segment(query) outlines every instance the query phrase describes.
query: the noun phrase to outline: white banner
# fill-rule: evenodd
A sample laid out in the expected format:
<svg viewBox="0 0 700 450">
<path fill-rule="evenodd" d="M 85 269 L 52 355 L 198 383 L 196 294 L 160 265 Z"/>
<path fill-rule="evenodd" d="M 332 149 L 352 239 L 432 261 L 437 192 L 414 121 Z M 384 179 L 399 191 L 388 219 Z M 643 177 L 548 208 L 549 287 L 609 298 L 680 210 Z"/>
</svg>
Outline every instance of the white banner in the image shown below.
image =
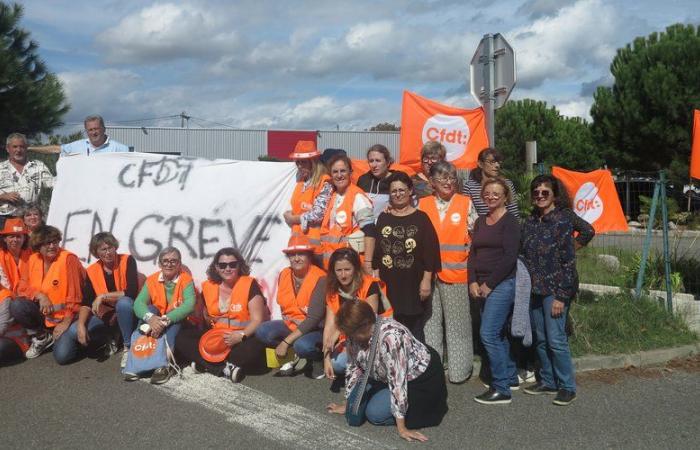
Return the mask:
<svg viewBox="0 0 700 450">
<path fill-rule="evenodd" d="M 276 276 L 288 263 L 281 250 L 286 247 L 291 232 L 281 216 L 287 210 L 294 186 L 296 170 L 293 163 L 211 160 L 141 153 L 114 153 L 108 154 L 61 156 L 57 166 L 58 175 L 51 202 L 48 222 L 63 232 L 63 246 L 78 255 L 86 266 L 96 259 L 89 254 L 89 243 L 92 236 L 101 231 L 111 231 L 120 242 L 119 251 L 134 255 L 141 273 L 148 275 L 157 270 L 157 254 L 165 246 L 174 246 L 181 251 L 184 264 L 188 266 L 198 284 L 206 278 L 206 270 L 217 250 L 230 246 L 238 248 L 251 267 L 252 273 L 258 280 L 270 306 L 275 302 Z"/>
</svg>

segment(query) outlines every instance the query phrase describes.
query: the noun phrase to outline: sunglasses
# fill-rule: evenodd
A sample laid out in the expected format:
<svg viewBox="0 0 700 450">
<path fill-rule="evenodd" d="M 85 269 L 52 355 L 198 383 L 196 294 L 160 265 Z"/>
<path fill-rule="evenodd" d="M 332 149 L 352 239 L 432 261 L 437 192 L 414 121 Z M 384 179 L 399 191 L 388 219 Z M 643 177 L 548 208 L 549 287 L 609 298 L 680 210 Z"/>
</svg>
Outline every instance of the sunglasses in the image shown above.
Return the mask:
<svg viewBox="0 0 700 450">
<path fill-rule="evenodd" d="M 532 193 L 533 197 L 538 198 L 548 199 L 552 191 L 547 190 L 533 190 Z"/>
<path fill-rule="evenodd" d="M 226 268 L 235 269 L 238 267 L 239 261 L 233 261 L 229 262 L 219 262 L 216 264 L 217 268 L 221 270 L 225 270 Z"/>
</svg>

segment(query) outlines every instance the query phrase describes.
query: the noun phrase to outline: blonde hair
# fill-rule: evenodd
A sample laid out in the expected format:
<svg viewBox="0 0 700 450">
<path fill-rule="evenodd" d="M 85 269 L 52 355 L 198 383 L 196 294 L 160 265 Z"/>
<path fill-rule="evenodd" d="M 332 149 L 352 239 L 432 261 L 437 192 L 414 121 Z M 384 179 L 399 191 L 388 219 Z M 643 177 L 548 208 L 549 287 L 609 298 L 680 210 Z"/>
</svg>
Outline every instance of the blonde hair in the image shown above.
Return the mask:
<svg viewBox="0 0 700 450">
<path fill-rule="evenodd" d="M 325 164 L 321 163 L 320 158 L 311 158 L 312 168 L 312 173 L 310 179 L 310 184 L 315 187 L 319 184 L 323 176 L 327 174 L 327 170 Z"/>
</svg>

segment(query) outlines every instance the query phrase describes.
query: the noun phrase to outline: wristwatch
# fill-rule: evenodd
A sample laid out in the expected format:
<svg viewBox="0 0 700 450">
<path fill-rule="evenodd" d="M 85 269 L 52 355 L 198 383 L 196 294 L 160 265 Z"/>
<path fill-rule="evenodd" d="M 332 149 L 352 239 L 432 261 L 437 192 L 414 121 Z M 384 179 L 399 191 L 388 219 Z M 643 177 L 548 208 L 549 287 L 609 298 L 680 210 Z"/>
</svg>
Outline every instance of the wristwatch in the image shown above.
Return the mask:
<svg viewBox="0 0 700 450">
<path fill-rule="evenodd" d="M 240 331 L 241 337 L 241 341 L 245 341 L 248 337 L 244 331 Z"/>
</svg>

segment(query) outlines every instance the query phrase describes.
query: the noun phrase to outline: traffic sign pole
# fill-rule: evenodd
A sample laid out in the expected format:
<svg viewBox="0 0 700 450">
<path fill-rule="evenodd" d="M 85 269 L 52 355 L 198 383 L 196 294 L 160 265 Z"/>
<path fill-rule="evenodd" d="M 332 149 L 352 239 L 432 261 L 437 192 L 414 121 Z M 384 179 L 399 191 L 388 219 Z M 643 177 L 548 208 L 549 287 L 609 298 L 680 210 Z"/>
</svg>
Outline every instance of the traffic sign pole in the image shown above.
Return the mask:
<svg viewBox="0 0 700 450">
<path fill-rule="evenodd" d="M 484 50 L 483 56 L 485 60 L 484 69 L 484 77 L 487 102 L 485 104 L 488 138 L 490 147 L 495 147 L 495 128 L 494 119 L 495 103 L 494 80 L 494 55 L 493 34 L 486 34 L 484 38 L 487 44 L 483 46 Z"/>
</svg>

